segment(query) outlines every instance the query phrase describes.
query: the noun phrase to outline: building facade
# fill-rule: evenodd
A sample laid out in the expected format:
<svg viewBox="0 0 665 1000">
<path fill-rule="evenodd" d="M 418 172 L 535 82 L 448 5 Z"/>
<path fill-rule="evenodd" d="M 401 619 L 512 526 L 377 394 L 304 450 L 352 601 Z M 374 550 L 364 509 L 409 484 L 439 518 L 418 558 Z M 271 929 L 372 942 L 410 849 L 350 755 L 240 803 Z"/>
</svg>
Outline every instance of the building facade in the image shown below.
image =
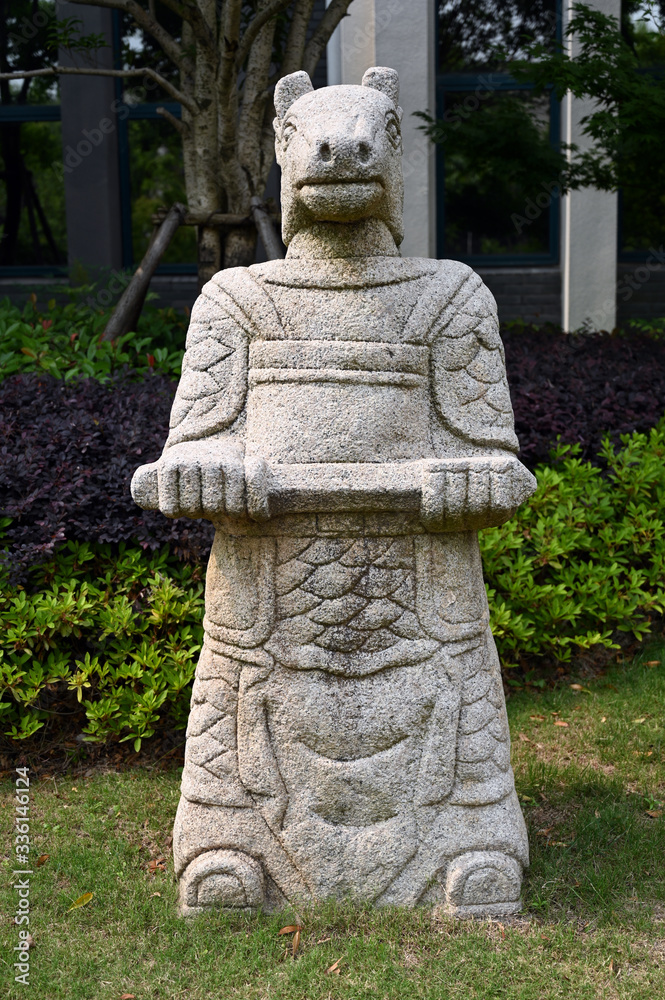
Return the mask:
<svg viewBox="0 0 665 1000">
<path fill-rule="evenodd" d="M 559 103 L 553 95 L 539 99 L 495 66 L 488 38 L 508 43 L 515 22 L 505 18 L 488 33 L 481 20 L 483 3 L 477 5 L 478 24 L 465 14 L 470 5 L 422 0 L 353 0 L 348 15 L 334 34 L 315 75 L 314 85 L 359 83 L 369 65 L 391 65 L 399 72 L 403 118 L 405 193 L 405 255 L 460 258 L 477 269 L 496 296 L 501 319 L 610 330 L 629 321 L 665 316 L 665 253 L 659 241 L 647 247 L 628 245 L 623 237 L 620 194 L 586 189 L 561 196 L 555 182 L 527 192 L 520 175 L 524 136 L 504 136 L 497 130 L 519 101 L 529 106 L 540 136 L 534 158 L 563 141 L 585 147 L 581 121 L 591 106 L 568 95 Z M 87 273 L 109 274 L 106 293 L 110 301 L 123 280 L 111 278 L 134 268 L 147 241 L 151 206 L 174 197 L 167 181 L 160 187 L 149 177 L 152 141 L 155 164 L 178 160 L 169 124 L 157 116 L 158 103 L 145 86 L 134 87 L 112 78 L 61 77 L 58 103 L 0 107 L 0 127 L 12 122 L 59 122 L 62 161 L 52 171 L 64 188 L 64 233 L 60 233 L 59 259 L 40 251 L 37 223 L 29 217 L 34 248 L 0 266 L 0 293 L 19 297 L 36 284 L 66 281 L 83 265 Z M 191 232 L 182 234 L 152 283 L 162 302 L 179 306 L 191 304 L 196 294 L 195 243 Z M 103 34 L 109 42 L 96 56 L 102 66 L 119 66 L 121 22 L 116 11 L 58 2 L 57 17 L 82 19 L 84 31 Z M 576 40 L 565 37 L 572 4 L 567 0 L 552 0 L 541 5 L 540 22 L 529 27 L 562 41 L 574 55 Z M 423 129 L 422 111 L 451 125 L 445 141 L 434 144 Z M 621 16 L 621 0 L 586 0 L 608 15 Z M 271 195 L 279 195 L 276 170 L 269 185 Z M 62 62 L 84 58 L 61 52 Z M 326 0 L 318 0 L 316 9 L 320 17 Z M 481 143 L 487 125 L 487 150 Z M 178 116 L 178 105 L 167 105 Z"/>
</svg>

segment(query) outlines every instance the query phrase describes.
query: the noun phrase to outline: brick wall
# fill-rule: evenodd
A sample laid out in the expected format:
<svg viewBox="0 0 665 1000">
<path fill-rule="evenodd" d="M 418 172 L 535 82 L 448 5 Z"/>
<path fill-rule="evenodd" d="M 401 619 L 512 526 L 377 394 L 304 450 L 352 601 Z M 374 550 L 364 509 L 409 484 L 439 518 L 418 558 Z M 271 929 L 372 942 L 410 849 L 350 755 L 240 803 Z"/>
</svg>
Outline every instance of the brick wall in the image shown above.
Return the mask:
<svg viewBox="0 0 665 1000">
<path fill-rule="evenodd" d="M 519 318 L 541 324 L 547 322 L 561 323 L 561 275 L 558 267 L 544 268 L 525 268 L 478 268 L 477 270 L 496 298 L 501 321 L 507 321 Z M 650 267 L 645 265 L 620 263 L 617 270 L 617 321 L 620 326 L 633 318 L 650 318 L 665 317 L 665 264 L 655 264 Z M 197 284 L 195 275 L 161 276 L 153 278 L 150 289 L 158 295 L 153 304 L 178 308 L 192 307 L 197 295 Z M 66 301 L 64 291 L 58 295 L 57 287 L 66 281 L 46 281 L 33 278 L 14 279 L 2 278 L 0 282 L 0 298 L 6 296 L 18 304 L 23 304 L 31 291 L 36 290 L 41 305 L 52 297 Z"/>
<path fill-rule="evenodd" d="M 549 322 L 561 324 L 561 274 L 559 267 L 503 267 L 501 268 L 480 268 L 476 269 L 496 298 L 500 321 L 519 319 L 539 324 Z"/>
<path fill-rule="evenodd" d="M 665 317 L 665 264 L 618 263 L 617 272 L 617 324 L 621 325 L 632 319 L 649 319 Z"/>
</svg>

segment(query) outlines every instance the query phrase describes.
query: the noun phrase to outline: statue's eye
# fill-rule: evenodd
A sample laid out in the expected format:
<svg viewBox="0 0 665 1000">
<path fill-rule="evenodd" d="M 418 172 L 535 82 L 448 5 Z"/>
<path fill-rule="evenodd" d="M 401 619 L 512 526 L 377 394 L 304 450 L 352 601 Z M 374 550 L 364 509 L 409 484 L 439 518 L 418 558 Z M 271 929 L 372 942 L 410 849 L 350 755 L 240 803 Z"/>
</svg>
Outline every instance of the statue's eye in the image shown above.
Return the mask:
<svg viewBox="0 0 665 1000">
<path fill-rule="evenodd" d="M 285 148 L 286 147 L 297 130 L 295 123 L 291 120 L 287 120 L 282 127 L 282 142 Z"/>
<path fill-rule="evenodd" d="M 386 125 L 386 132 L 393 147 L 398 148 L 401 142 L 401 134 L 399 121 L 397 116 L 391 114 L 387 116 Z"/>
</svg>

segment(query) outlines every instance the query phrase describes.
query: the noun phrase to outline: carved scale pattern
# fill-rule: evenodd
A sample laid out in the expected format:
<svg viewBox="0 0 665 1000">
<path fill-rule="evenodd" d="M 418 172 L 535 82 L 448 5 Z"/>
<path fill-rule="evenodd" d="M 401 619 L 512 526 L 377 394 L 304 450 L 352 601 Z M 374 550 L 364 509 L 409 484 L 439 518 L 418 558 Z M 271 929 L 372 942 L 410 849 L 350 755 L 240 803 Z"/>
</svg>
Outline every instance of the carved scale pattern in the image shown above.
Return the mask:
<svg viewBox="0 0 665 1000">
<path fill-rule="evenodd" d="M 317 539 L 282 539 L 279 544 L 276 580 L 278 631 L 283 635 L 292 635 L 295 641 L 311 643 L 335 652 L 373 652 L 389 648 L 404 638 L 421 638 L 424 634 L 415 614 L 415 572 L 413 538 L 403 538 Z"/>
</svg>

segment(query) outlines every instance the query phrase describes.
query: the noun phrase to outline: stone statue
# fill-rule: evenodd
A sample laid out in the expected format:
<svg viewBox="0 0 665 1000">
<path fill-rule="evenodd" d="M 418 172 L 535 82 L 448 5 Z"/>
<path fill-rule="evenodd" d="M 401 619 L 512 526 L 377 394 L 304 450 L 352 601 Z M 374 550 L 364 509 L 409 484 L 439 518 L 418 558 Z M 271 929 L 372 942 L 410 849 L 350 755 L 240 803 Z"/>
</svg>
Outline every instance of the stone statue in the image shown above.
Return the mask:
<svg viewBox="0 0 665 1000">
<path fill-rule="evenodd" d="M 284 260 L 221 271 L 206 285 L 193 310 L 168 441 L 159 462 L 138 468 L 131 487 L 137 504 L 172 517 L 210 518 L 217 530 L 207 572 L 205 638 L 193 690 L 182 787 L 173 844 L 183 914 L 215 907 L 276 909 L 300 900 L 332 897 L 401 905 L 436 903 L 457 914 L 505 914 L 517 911 L 528 844 L 510 765 L 508 728 L 498 659 L 490 628 L 476 530 L 505 521 L 535 489 L 535 480 L 514 456 L 518 450 L 494 299 L 475 272 L 460 262 L 402 258 L 401 112 L 396 71 L 378 66 L 367 71 L 360 86 L 333 86 L 315 91 L 303 71 L 283 78 L 275 89 L 277 159 L 281 165 Z"/>
</svg>

